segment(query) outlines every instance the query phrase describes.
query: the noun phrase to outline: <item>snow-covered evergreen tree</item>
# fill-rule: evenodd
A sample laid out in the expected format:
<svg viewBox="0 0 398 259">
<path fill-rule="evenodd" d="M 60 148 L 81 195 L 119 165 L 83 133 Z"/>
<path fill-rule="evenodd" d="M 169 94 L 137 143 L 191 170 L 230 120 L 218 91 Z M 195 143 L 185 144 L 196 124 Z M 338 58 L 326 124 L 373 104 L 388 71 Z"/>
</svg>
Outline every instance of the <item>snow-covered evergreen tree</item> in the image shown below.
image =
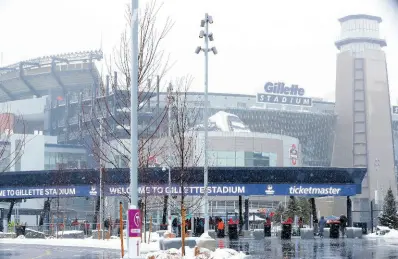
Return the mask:
<svg viewBox="0 0 398 259">
<path fill-rule="evenodd" d="M 385 226 L 396 229 L 398 228 L 398 222 L 397 209 L 394 195 L 391 188 L 390 187 L 384 199 L 383 210 L 379 218 L 380 225 Z"/>
<path fill-rule="evenodd" d="M 311 205 L 307 198 L 301 197 L 299 198 L 298 199 L 298 204 L 300 208 L 300 213 L 297 214 L 298 217 L 302 217 L 303 219 L 304 224 L 308 224 L 310 223 L 311 213 Z"/>
<path fill-rule="evenodd" d="M 290 196 L 290 198 L 288 202 L 287 207 L 285 211 L 283 216 L 284 220 L 288 220 L 286 219 L 291 218 L 293 221 L 295 215 L 300 216 L 301 214 L 301 208 L 298 201 L 294 196 Z"/>
<path fill-rule="evenodd" d="M 272 219 L 274 221 L 272 222 L 281 223 L 281 218 L 283 215 L 285 211 L 285 207 L 282 202 L 280 202 L 277 207 L 275 211 L 275 213 Z"/>
</svg>

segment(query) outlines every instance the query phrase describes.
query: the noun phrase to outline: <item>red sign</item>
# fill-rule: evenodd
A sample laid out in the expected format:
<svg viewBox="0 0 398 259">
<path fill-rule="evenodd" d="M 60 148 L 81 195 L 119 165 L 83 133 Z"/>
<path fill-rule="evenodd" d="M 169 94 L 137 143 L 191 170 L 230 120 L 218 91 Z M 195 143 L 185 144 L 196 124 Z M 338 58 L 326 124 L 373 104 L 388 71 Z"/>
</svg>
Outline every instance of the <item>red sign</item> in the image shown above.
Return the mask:
<svg viewBox="0 0 398 259">
<path fill-rule="evenodd" d="M 289 155 L 291 160 L 292 165 L 296 165 L 297 163 L 298 156 L 298 152 L 295 144 L 292 144 L 292 145 L 289 151 Z"/>
</svg>

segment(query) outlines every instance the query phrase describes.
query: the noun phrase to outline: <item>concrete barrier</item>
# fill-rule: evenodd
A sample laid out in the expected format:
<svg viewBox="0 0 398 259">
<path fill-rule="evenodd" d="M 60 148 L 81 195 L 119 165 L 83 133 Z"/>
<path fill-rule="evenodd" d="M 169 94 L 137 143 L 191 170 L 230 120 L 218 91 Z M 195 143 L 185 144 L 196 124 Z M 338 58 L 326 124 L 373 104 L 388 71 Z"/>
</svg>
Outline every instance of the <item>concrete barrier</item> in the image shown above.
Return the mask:
<svg viewBox="0 0 398 259">
<path fill-rule="evenodd" d="M 201 248 L 205 248 L 211 251 L 215 251 L 217 247 L 217 243 L 216 240 L 209 236 L 207 236 L 204 234 L 202 234 L 202 236 L 196 240 L 197 247 Z"/>
<path fill-rule="evenodd" d="M 264 230 L 262 229 L 254 229 L 253 234 L 254 239 L 256 240 L 260 240 L 264 239 Z"/>
<path fill-rule="evenodd" d="M 182 242 L 181 238 L 168 238 L 164 239 L 160 239 L 163 240 L 159 243 L 162 243 L 160 248 L 163 250 L 166 250 L 174 248 L 176 249 L 180 249 L 182 246 Z M 188 237 L 189 238 L 185 238 L 185 246 L 190 246 L 188 247 L 193 248 L 196 246 L 197 242 L 196 243 L 196 238 Z"/>
<path fill-rule="evenodd" d="M 42 232 L 37 231 L 27 228 L 25 230 L 25 238 L 43 239 L 47 238 L 46 237 L 44 233 Z"/>
<path fill-rule="evenodd" d="M 362 238 L 362 228 L 351 227 L 347 227 L 346 230 L 346 234 L 347 238 Z"/>
<path fill-rule="evenodd" d="M 301 239 L 313 239 L 314 237 L 314 229 L 312 228 L 302 228 L 301 227 L 300 232 Z"/>
<path fill-rule="evenodd" d="M 208 233 L 211 238 L 215 239 L 216 237 L 216 231 L 214 230 L 209 230 Z"/>
<path fill-rule="evenodd" d="M 252 231 L 250 230 L 244 230 L 243 229 L 242 234 L 244 238 L 250 238 L 252 235 Z"/>
<path fill-rule="evenodd" d="M 165 232 L 168 230 L 160 230 L 155 232 L 160 236 L 158 237 L 163 237 Z"/>
<path fill-rule="evenodd" d="M 93 230 L 92 233 L 92 238 L 94 239 L 98 239 L 98 236 L 100 236 L 100 239 L 106 239 L 107 237 L 107 231 L 99 230 Z M 126 237 L 126 235 L 123 236 Z M 99 232 L 101 233 L 98 233 Z"/>
<path fill-rule="evenodd" d="M 65 232 L 59 231 L 58 233 L 58 237 L 64 238 L 77 239 L 84 239 L 84 232 L 82 231 L 76 230 L 74 231 L 63 231 Z M 98 239 L 98 234 L 97 237 Z"/>
<path fill-rule="evenodd" d="M 6 233 L 0 232 L 0 238 L 15 238 L 17 237 L 16 234 L 17 233 L 9 232 Z"/>
</svg>

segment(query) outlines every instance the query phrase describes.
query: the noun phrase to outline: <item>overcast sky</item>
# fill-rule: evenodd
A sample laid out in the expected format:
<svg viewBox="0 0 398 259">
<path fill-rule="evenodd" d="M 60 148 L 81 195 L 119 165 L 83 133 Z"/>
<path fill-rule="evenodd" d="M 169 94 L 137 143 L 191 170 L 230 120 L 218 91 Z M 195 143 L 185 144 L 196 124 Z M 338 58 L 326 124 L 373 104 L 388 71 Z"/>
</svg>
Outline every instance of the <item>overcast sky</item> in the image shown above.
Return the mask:
<svg viewBox="0 0 398 259">
<path fill-rule="evenodd" d="M 163 47 L 176 63 L 168 76 L 175 77 L 191 74 L 195 79 L 191 90 L 198 91 L 203 90 L 203 76 L 204 60 L 203 55 L 194 54 L 195 48 L 203 43 L 198 37 L 200 29 L 200 21 L 206 12 L 213 16 L 214 22 L 211 27 L 219 54 L 210 58 L 209 91 L 235 93 L 252 94 L 261 91 L 266 81 L 283 81 L 289 84 L 297 84 L 306 89 L 307 96 L 334 98 L 336 53 L 334 42 L 339 35 L 340 26 L 337 19 L 348 14 L 364 13 L 381 16 L 384 20 L 380 32 L 387 40 L 386 52 L 390 75 L 390 86 L 393 104 L 398 98 L 398 29 L 398 14 L 386 4 L 387 0 L 335 0 L 331 1 L 309 0 L 169 0 L 158 0 L 159 5 L 163 3 L 160 21 L 169 16 L 176 22 Z M 124 10 L 129 1 L 125 0 L 0 0 L 0 50 L 3 54 L 3 65 L 41 56 L 77 51 L 98 49 L 102 46 L 104 52 L 108 57 L 116 45 L 125 26 Z M 149 0 L 140 0 L 141 7 Z"/>
</svg>

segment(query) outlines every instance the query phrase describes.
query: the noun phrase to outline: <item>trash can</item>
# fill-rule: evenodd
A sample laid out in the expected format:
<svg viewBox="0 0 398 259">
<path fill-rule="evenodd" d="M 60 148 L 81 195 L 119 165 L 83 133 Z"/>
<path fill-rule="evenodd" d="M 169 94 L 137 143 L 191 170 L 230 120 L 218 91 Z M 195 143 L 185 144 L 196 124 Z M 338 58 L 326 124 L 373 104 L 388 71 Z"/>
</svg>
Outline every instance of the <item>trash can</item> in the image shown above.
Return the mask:
<svg viewBox="0 0 398 259">
<path fill-rule="evenodd" d="M 281 235 L 281 239 L 291 239 L 292 231 L 292 224 L 287 223 L 283 223 L 282 226 Z"/>
<path fill-rule="evenodd" d="M 168 229 L 168 225 L 166 224 L 161 224 L 160 226 L 160 230 L 167 230 Z"/>
<path fill-rule="evenodd" d="M 267 224 L 264 224 L 264 237 L 271 237 L 271 225 Z"/>
<path fill-rule="evenodd" d="M 26 226 L 17 226 L 15 227 L 16 235 L 16 236 L 20 236 L 21 235 L 25 236 L 25 232 Z"/>
<path fill-rule="evenodd" d="M 339 232 L 340 224 L 336 222 L 332 222 L 334 223 L 330 223 L 330 238 L 339 238 Z"/>
<path fill-rule="evenodd" d="M 228 227 L 228 233 L 229 239 L 233 240 L 237 240 L 238 238 L 238 225 L 236 224 L 229 224 Z"/>
<path fill-rule="evenodd" d="M 353 226 L 358 228 L 362 228 L 362 233 L 363 235 L 367 235 L 367 222 L 355 222 L 354 221 Z"/>
</svg>

